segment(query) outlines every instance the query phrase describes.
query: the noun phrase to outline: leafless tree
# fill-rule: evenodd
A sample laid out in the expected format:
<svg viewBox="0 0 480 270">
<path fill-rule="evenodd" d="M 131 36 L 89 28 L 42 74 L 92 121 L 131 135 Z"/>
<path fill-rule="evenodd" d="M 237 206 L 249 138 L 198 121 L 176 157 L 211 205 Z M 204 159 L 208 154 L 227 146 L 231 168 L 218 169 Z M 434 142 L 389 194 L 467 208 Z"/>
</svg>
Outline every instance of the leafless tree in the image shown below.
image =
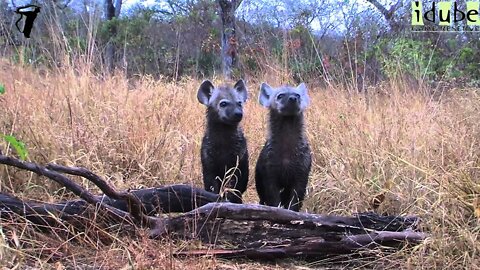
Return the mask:
<svg viewBox="0 0 480 270">
<path fill-rule="evenodd" d="M 110 72 L 114 70 L 115 47 L 113 41 L 117 31 L 116 27 L 112 21 L 114 18 L 119 17 L 121 10 L 122 4 L 122 0 L 115 0 L 115 5 L 113 0 L 105 0 L 105 20 L 110 22 L 108 26 L 109 40 L 106 47 L 105 61 L 107 67 Z"/>
<path fill-rule="evenodd" d="M 222 50 L 221 52 L 222 56 L 222 68 L 223 74 L 226 78 L 230 78 L 233 67 L 237 64 L 238 58 L 238 51 L 237 47 L 238 43 L 236 35 L 235 16 L 235 12 L 242 2 L 242 0 L 217 0 L 220 7 L 220 14 L 222 21 L 222 34 L 221 38 Z"/>
</svg>

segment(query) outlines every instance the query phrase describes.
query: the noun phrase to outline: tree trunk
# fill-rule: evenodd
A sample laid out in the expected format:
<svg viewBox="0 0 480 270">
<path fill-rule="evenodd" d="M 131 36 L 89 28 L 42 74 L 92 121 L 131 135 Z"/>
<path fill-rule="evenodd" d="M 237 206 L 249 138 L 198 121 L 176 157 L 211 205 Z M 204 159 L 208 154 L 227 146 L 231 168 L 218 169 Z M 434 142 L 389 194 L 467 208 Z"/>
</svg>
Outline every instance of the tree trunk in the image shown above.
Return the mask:
<svg viewBox="0 0 480 270">
<path fill-rule="evenodd" d="M 120 15 L 122 4 L 122 0 L 116 0 L 115 3 L 115 17 L 117 17 L 117 19 Z"/>
<path fill-rule="evenodd" d="M 241 4 L 242 0 L 217 0 L 220 7 L 220 14 L 222 21 L 222 34 L 221 39 L 222 49 L 221 53 L 222 63 L 222 72 L 225 78 L 231 79 L 232 70 L 237 64 L 238 59 L 237 48 L 237 43 L 238 45 L 236 34 L 235 16 L 235 12 L 239 5 Z"/>
<path fill-rule="evenodd" d="M 108 29 L 108 35 L 109 35 L 106 47 L 105 57 L 105 61 L 108 72 L 113 72 L 115 63 L 115 48 L 114 39 L 116 35 L 117 31 L 115 23 L 114 24 L 113 19 L 119 16 L 121 11 L 122 1 L 120 0 L 116 0 L 114 6 L 113 0 L 105 0 L 105 19 L 107 23 Z"/>
</svg>

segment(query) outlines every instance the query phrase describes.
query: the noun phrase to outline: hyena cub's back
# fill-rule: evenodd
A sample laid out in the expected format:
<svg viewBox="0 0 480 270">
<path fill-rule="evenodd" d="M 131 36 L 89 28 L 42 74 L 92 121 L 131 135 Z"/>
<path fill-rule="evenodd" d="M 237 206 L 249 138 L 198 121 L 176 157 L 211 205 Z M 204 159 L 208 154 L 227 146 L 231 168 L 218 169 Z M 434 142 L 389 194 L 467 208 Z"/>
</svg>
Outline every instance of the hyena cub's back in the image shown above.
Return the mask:
<svg viewBox="0 0 480 270">
<path fill-rule="evenodd" d="M 260 200 L 260 204 L 272 206 L 282 206 L 288 209 L 299 211 L 306 192 L 308 178 L 311 166 L 311 154 L 307 138 L 304 133 L 304 123 L 303 112 L 309 104 L 309 99 L 306 87 L 303 83 L 296 87 L 287 87 L 273 88 L 264 82 L 261 87 L 261 92 L 259 98 L 259 103 L 270 109 L 269 115 L 270 119 L 269 133 L 266 143 L 261 152 L 257 162 L 255 174 L 256 182 L 256 187 Z"/>
<path fill-rule="evenodd" d="M 242 203 L 242 194 L 244 193 L 247 187 L 249 171 L 248 170 L 248 158 L 247 143 L 239 124 L 243 117 L 243 105 L 247 98 L 247 90 L 243 80 L 239 80 L 233 87 L 223 86 L 216 88 L 211 82 L 207 80 L 200 85 L 197 96 L 199 102 L 207 106 L 207 122 L 205 134 L 203 138 L 201 149 L 201 156 L 204 186 L 206 190 L 219 194 L 223 187 L 228 189 L 227 198 L 230 202 Z"/>
</svg>

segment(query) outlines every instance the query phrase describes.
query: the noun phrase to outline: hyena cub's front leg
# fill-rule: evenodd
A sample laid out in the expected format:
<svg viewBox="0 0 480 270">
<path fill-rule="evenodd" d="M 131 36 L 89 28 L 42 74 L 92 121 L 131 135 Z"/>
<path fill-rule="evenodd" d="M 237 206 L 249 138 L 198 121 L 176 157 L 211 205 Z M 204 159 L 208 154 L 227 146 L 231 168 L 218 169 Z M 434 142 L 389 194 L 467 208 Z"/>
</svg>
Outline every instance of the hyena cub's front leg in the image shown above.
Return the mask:
<svg viewBox="0 0 480 270">
<path fill-rule="evenodd" d="M 303 180 L 305 179 L 304 177 L 300 177 L 295 180 L 293 187 L 285 188 L 281 193 L 281 199 L 283 207 L 294 211 L 298 211 L 301 209 L 302 205 L 306 192 L 307 186 L 307 182 Z"/>
<path fill-rule="evenodd" d="M 255 176 L 256 178 L 256 187 L 259 198 L 259 203 L 263 205 L 274 206 L 281 206 L 280 188 L 277 183 L 276 179 L 274 177 L 270 177 L 264 172 L 259 172 L 257 171 Z"/>
<path fill-rule="evenodd" d="M 239 162 L 234 175 L 230 180 L 227 185 L 230 190 L 227 194 L 227 200 L 234 203 L 241 203 L 243 202 L 242 198 L 242 194 L 246 191 L 247 187 L 249 174 L 248 161 L 248 150 L 244 156 Z M 246 149 L 246 143 L 245 146 Z"/>
</svg>

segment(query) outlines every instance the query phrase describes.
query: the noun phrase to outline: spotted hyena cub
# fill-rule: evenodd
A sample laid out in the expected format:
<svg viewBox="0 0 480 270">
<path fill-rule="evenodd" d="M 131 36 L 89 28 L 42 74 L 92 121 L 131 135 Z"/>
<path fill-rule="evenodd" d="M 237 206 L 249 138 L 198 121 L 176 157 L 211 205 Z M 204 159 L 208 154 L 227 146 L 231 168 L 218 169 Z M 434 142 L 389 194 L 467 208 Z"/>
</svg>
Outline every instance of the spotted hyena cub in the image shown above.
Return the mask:
<svg viewBox="0 0 480 270">
<path fill-rule="evenodd" d="M 229 202 L 242 203 L 242 194 L 246 191 L 249 176 L 247 143 L 239 124 L 243 117 L 243 106 L 247 98 L 247 90 L 243 80 L 239 80 L 233 87 L 225 86 L 215 87 L 210 81 L 206 80 L 200 86 L 198 90 L 197 97 L 199 102 L 207 106 L 206 115 L 207 121 L 206 128 L 201 147 L 201 156 L 204 186 L 206 190 L 219 194 L 221 190 L 227 190 L 227 198 Z"/>
<path fill-rule="evenodd" d="M 264 82 L 260 89 L 259 103 L 269 109 L 269 131 L 267 140 L 261 152 L 258 160 L 256 166 L 255 176 L 256 180 L 256 187 L 260 200 L 260 204 L 272 206 L 279 206 L 296 211 L 300 210 L 305 195 L 311 164 L 311 154 L 308 141 L 304 132 L 304 120 L 303 113 L 309 103 L 309 98 L 306 86 L 302 83 L 297 87 L 290 87 L 286 86 L 277 88 L 273 88 Z"/>
</svg>

